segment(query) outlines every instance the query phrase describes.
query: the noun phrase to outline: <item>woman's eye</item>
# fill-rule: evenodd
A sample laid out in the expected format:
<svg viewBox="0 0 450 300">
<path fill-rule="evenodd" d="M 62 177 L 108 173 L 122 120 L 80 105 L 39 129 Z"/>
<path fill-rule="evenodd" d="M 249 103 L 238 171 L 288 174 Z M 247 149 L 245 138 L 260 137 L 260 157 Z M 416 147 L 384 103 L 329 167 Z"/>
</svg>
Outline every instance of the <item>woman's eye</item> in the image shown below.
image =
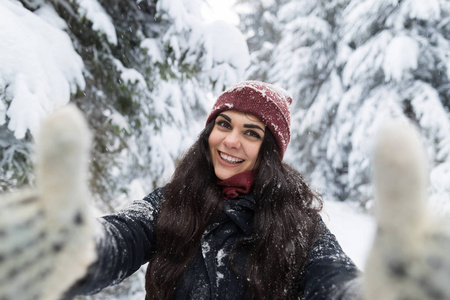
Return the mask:
<svg viewBox="0 0 450 300">
<path fill-rule="evenodd" d="M 260 139 L 261 137 L 258 133 L 252 130 L 250 130 L 246 132 L 246 134 L 252 137 L 254 137 Z"/>
<path fill-rule="evenodd" d="M 224 127 L 222 128 L 230 129 L 231 127 L 231 126 L 227 121 L 221 120 L 219 120 L 215 123 L 220 127 Z"/>
</svg>

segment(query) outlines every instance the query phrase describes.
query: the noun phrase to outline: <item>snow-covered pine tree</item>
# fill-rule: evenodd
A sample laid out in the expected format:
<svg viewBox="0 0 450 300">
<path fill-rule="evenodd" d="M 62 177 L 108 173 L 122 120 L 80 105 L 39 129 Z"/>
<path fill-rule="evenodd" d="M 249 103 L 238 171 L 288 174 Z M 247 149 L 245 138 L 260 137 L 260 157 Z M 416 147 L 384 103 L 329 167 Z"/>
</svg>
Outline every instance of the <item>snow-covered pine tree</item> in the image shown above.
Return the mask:
<svg viewBox="0 0 450 300">
<path fill-rule="evenodd" d="M 292 115 L 292 132 L 291 145 L 285 158 L 304 173 L 322 193 L 327 193 L 337 198 L 343 197 L 346 168 L 333 168 L 327 161 L 327 151 L 330 133 L 328 128 L 332 123 L 334 111 L 338 105 L 342 88 L 336 68 L 337 44 L 339 40 L 339 22 L 344 8 L 349 1 L 344 0 L 326 1 L 305 1 L 297 0 L 288 2 L 279 9 L 277 17 L 285 25 L 280 31 L 282 35 L 280 40 L 273 52 L 269 75 L 270 81 L 278 83 L 293 94 L 294 101 L 291 107 Z"/>
<path fill-rule="evenodd" d="M 450 197 L 450 186 L 448 182 L 450 171 L 449 61 L 449 2 L 442 0 L 421 1 L 417 0 L 396 1 L 374 0 L 298 1 L 287 2 L 280 10 L 278 16 L 287 21 L 281 40 L 274 52 L 269 80 L 279 83 L 293 93 L 296 104 L 293 108 L 293 138 L 288 160 L 298 167 L 328 199 L 357 201 L 365 206 L 372 198 L 371 172 L 369 163 L 374 132 L 386 117 L 407 118 L 417 123 L 426 139 L 428 155 L 430 159 L 432 190 L 431 202 L 437 205 Z"/>
<path fill-rule="evenodd" d="M 168 179 L 180 154 L 190 145 L 202 127 L 213 95 L 241 79 L 249 62 L 248 49 L 242 34 L 234 27 L 223 22 L 205 23 L 200 13 L 204 0 L 99 1 L 95 0 L 53 1 L 6 0 L 0 3 L 0 35 L 9 39 L 8 47 L 0 47 L 0 123 L 2 127 L 0 134 L 0 187 L 2 191 L 13 190 L 24 184 L 33 182 L 30 150 L 34 132 L 42 118 L 70 100 L 78 105 L 86 116 L 94 137 L 91 166 L 91 186 L 97 205 L 102 212 L 114 210 L 135 198 L 140 198 Z M 90 299 L 112 298 L 143 299 L 143 282 L 131 277 L 130 284 L 122 284 Z M 17 118 L 19 111 L 26 117 L 32 116 L 34 123 L 26 122 L 27 118 Z M 18 91 L 28 91 L 27 97 L 18 98 Z"/>
<path fill-rule="evenodd" d="M 249 62 L 247 46 L 241 33 L 234 27 L 223 22 L 206 23 L 200 14 L 203 1 L 166 0 L 156 1 L 58 1 L 22 1 L 22 5 L 17 1 L 8 0 L 4 5 L 15 7 L 15 13 L 3 6 L 2 25 L 6 28 L 6 22 L 19 19 L 18 14 L 24 12 L 27 28 L 18 33 L 27 33 L 47 42 L 46 49 L 48 54 L 24 47 L 23 52 L 30 51 L 35 57 L 44 56 L 45 61 L 58 56 L 58 47 L 51 48 L 49 28 L 59 33 L 58 37 L 69 35 L 74 48 L 72 60 L 81 62 L 77 68 L 59 67 L 71 89 L 59 98 L 64 103 L 55 103 L 52 92 L 31 94 L 35 97 L 30 108 L 22 106 L 24 112 L 36 108 L 36 123 L 56 107 L 69 101 L 69 91 L 73 101 L 86 113 L 95 137 L 92 164 L 92 188 L 98 198 L 115 199 L 129 195 L 131 190 L 130 181 L 135 188 L 140 185 L 132 179 L 142 178 L 141 183 L 147 190 L 164 181 L 173 169 L 173 162 L 189 144 L 203 125 L 198 122 L 212 104 L 211 95 L 215 95 L 224 88 L 240 80 Z M 30 145 L 36 124 L 22 124 L 20 135 L 9 120 L 13 120 L 17 109 L 12 111 L 12 107 L 20 107 L 15 90 L 17 79 L 6 72 L 1 74 L 0 93 L 3 130 L 1 136 L 2 190 L 12 189 L 33 180 L 27 177 L 30 172 Z M 109 201 L 103 204 L 103 210 L 109 210 L 118 205 Z M 32 61 L 23 57 L 10 57 L 3 55 L 12 61 Z M 50 77 L 50 71 L 41 66 L 42 78 Z M 14 49 L 17 45 L 1 49 L 12 56 L 9 48 Z M 19 67 L 13 70 L 16 74 L 25 73 Z M 43 78 L 38 84 L 50 85 Z M 224 51 L 231 46 L 234 51 Z M 42 37 L 48 33 L 47 41 Z"/>
<path fill-rule="evenodd" d="M 251 63 L 249 67 L 246 71 L 246 77 L 249 79 L 255 79 L 263 81 L 268 81 L 268 76 L 271 66 L 271 59 L 273 51 L 280 40 L 281 35 L 281 31 L 284 27 L 277 16 L 278 11 L 282 3 L 286 3 L 286 0 L 266 0 L 262 1 L 256 0 L 237 0 L 235 8 L 239 15 L 241 20 L 240 25 L 241 30 L 245 32 L 250 53 L 251 53 Z"/>
</svg>

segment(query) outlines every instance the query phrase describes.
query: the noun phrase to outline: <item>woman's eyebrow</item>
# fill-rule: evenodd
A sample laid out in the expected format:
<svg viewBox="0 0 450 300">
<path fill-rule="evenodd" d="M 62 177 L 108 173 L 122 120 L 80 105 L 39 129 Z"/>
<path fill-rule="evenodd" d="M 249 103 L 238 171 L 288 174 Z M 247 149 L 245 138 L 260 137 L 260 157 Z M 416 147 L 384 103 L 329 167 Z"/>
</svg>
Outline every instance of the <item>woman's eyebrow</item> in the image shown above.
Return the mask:
<svg viewBox="0 0 450 300">
<path fill-rule="evenodd" d="M 259 126 L 255 124 L 244 124 L 243 127 L 245 128 L 258 129 L 262 131 L 264 134 L 265 132 L 265 130 Z M 232 119 L 228 116 L 226 114 L 221 113 L 221 114 L 217 115 L 220 116 L 225 119 L 229 122 L 231 123 L 232 121 Z"/>
<path fill-rule="evenodd" d="M 265 132 L 265 130 L 259 126 L 255 124 L 244 124 L 243 127 L 246 128 L 258 129 L 262 131 L 264 134 Z"/>
<path fill-rule="evenodd" d="M 226 115 L 221 113 L 222 114 L 217 115 L 223 117 L 225 119 L 229 122 L 231 122 L 231 118 L 230 117 Z"/>
</svg>

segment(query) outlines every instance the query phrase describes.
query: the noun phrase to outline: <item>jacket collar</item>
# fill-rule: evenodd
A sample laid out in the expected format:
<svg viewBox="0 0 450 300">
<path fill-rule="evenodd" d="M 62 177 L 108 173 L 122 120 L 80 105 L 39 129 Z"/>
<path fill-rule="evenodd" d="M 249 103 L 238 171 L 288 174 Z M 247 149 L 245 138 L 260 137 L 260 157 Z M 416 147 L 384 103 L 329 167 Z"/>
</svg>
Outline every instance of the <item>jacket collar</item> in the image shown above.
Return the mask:
<svg viewBox="0 0 450 300">
<path fill-rule="evenodd" d="M 206 236 L 217 228 L 221 225 L 229 222 L 233 222 L 239 230 L 242 230 L 245 235 L 250 236 L 252 233 L 253 224 L 254 208 L 254 199 L 253 193 L 240 195 L 234 199 L 224 199 L 222 210 L 212 222 L 211 224 L 207 226 L 203 235 Z"/>
<path fill-rule="evenodd" d="M 254 201 L 253 194 L 247 194 L 243 195 L 239 195 L 236 199 L 224 199 L 223 210 L 228 217 L 248 236 L 250 236 L 252 232 L 254 211 Z"/>
</svg>

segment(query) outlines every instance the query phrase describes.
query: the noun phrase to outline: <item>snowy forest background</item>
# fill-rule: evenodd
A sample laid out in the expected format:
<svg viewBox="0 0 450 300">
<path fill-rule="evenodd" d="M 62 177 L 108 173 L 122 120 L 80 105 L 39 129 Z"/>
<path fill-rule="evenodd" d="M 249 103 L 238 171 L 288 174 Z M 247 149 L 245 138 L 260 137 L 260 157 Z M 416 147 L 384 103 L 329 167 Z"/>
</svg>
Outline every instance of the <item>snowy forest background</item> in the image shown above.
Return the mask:
<svg viewBox="0 0 450 300">
<path fill-rule="evenodd" d="M 212 21 L 208 19 L 208 0 L 0 0 L 0 192 L 8 192 L 33 183 L 33 139 L 43 118 L 59 107 L 69 102 L 75 103 L 85 114 L 95 138 L 92 152 L 90 187 L 99 213 L 107 213 L 126 205 L 129 200 L 140 198 L 168 180 L 179 157 L 196 139 L 217 96 L 227 87 L 244 79 L 262 80 L 280 85 L 293 95 L 292 116 L 292 139 L 285 160 L 299 169 L 327 201 L 349 203 L 364 213 L 370 213 L 373 202 L 371 179 L 371 152 L 377 127 L 389 117 L 406 118 L 417 124 L 424 138 L 430 165 L 430 205 L 442 214 L 449 214 L 450 188 L 450 2 L 446 0 L 238 0 L 233 8 L 239 16 L 239 22 Z M 143 271 L 118 286 L 86 299 L 143 299 Z"/>
</svg>

